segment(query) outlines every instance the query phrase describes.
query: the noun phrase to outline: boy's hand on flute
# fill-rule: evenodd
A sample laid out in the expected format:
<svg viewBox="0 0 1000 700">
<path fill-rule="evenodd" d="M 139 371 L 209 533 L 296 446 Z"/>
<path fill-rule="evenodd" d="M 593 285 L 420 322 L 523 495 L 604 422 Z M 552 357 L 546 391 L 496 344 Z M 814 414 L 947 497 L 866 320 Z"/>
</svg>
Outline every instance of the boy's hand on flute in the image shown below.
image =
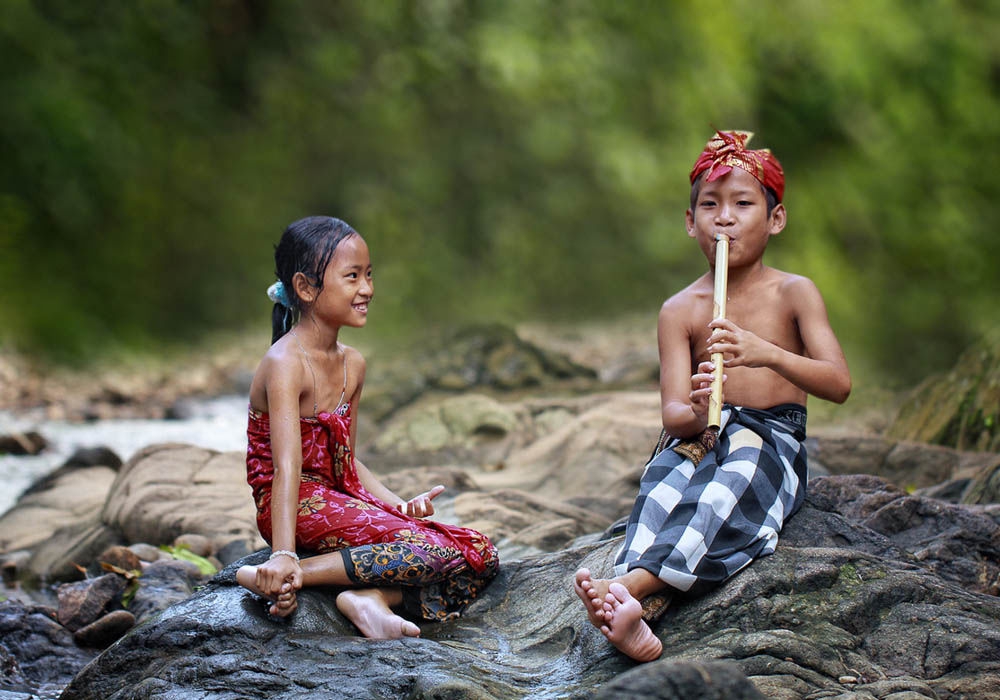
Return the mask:
<svg viewBox="0 0 1000 700">
<path fill-rule="evenodd" d="M 737 367 L 742 366 L 754 368 L 770 366 L 774 348 L 773 344 L 764 340 L 750 331 L 744 330 L 728 319 L 715 319 L 709 325 L 713 330 L 709 340 L 708 353 L 723 353 L 725 357 L 724 367 Z"/>
<path fill-rule="evenodd" d="M 691 378 L 692 390 L 689 395 L 692 409 L 696 416 L 707 420 L 709 401 L 712 391 L 713 374 L 715 366 L 711 360 L 699 363 L 697 372 Z M 727 376 L 723 375 L 723 384 Z"/>
</svg>

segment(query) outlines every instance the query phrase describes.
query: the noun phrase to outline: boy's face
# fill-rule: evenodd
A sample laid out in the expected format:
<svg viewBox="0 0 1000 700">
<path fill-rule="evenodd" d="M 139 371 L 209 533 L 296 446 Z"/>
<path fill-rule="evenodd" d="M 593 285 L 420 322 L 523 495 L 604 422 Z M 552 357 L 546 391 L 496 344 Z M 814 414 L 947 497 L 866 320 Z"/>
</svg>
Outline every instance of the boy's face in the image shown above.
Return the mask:
<svg viewBox="0 0 1000 700">
<path fill-rule="evenodd" d="M 784 206 L 779 203 L 768 216 L 765 192 L 760 183 L 749 173 L 741 168 L 735 166 L 731 172 L 712 182 L 703 182 L 694 207 L 686 211 L 686 224 L 688 235 L 696 239 L 709 261 L 714 262 L 715 256 L 716 234 L 724 234 L 730 239 L 729 260 L 731 266 L 737 267 L 755 262 L 762 257 L 770 236 L 780 233 L 787 221 Z"/>
</svg>

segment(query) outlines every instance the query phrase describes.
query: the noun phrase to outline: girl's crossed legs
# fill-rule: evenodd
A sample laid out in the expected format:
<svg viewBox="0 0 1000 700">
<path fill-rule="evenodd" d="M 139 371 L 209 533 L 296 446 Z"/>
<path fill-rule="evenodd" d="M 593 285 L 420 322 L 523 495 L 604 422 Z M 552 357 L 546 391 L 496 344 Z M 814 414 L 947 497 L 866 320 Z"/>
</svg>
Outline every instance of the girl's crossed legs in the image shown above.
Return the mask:
<svg viewBox="0 0 1000 700">
<path fill-rule="evenodd" d="M 428 620 L 454 619 L 476 597 L 498 570 L 498 559 L 492 546 L 487 553 L 487 569 L 481 574 L 475 573 L 457 549 L 422 542 L 396 541 L 351 547 L 302 559 L 303 586 L 323 585 L 349 587 L 337 595 L 336 606 L 368 638 L 388 639 L 420 635 L 416 624 L 396 614 L 392 609 L 401 607 L 413 615 Z M 294 611 L 298 604 L 290 584 L 271 605 L 271 613 L 283 617 Z M 243 566 L 237 573 L 237 581 L 246 588 L 260 595 L 256 582 L 256 566 Z"/>
</svg>

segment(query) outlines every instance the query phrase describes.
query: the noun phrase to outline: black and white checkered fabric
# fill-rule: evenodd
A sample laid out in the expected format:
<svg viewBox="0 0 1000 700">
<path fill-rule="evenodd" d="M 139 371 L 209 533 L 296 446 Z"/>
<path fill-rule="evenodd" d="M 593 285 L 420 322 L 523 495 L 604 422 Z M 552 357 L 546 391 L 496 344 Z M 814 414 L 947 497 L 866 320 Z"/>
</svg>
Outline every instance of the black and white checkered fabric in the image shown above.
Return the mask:
<svg viewBox="0 0 1000 700">
<path fill-rule="evenodd" d="M 774 552 L 783 523 L 802 505 L 807 477 L 805 438 L 805 407 L 795 404 L 786 404 L 766 411 L 725 406 L 722 415 L 722 427 L 717 444 L 697 466 L 671 449 L 678 441 L 672 441 L 646 465 L 638 496 L 628 522 L 624 543 L 616 558 L 615 574 L 619 576 L 636 567 L 646 569 L 677 591 L 699 593 L 725 581 L 760 556 Z"/>
</svg>

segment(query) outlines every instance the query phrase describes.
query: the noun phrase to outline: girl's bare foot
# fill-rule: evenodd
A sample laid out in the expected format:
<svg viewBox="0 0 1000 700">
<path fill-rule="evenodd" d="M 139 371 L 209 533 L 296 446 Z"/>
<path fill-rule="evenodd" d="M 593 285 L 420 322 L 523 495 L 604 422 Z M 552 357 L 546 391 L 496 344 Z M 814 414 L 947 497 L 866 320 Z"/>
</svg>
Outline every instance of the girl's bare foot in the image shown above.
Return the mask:
<svg viewBox="0 0 1000 700">
<path fill-rule="evenodd" d="M 624 585 L 614 582 L 609 585 L 609 591 L 605 598 L 604 609 L 604 625 L 600 628 L 606 638 L 618 649 L 636 661 L 646 662 L 658 659 L 662 652 L 662 644 L 642 618 L 642 608 L 640 602 L 632 596 Z"/>
<path fill-rule="evenodd" d="M 574 590 L 585 606 L 589 620 L 595 627 L 600 628 L 605 624 L 604 617 L 604 597 L 607 591 L 601 592 L 598 588 L 588 569 L 582 568 L 576 572 L 574 580 Z M 606 588 L 607 582 L 601 581 Z"/>
<path fill-rule="evenodd" d="M 272 598 L 264 594 L 256 584 L 257 566 L 242 566 L 237 570 L 236 577 L 237 581 L 241 586 L 255 594 L 272 602 L 269 612 L 272 616 L 285 618 L 297 609 L 297 597 L 290 583 L 284 582 L 277 598 Z"/>
<path fill-rule="evenodd" d="M 375 639 L 398 639 L 404 637 L 417 637 L 420 633 L 419 626 L 393 613 L 379 589 L 355 589 L 341 592 L 336 599 L 337 608 L 354 624 L 365 637 Z"/>
</svg>

